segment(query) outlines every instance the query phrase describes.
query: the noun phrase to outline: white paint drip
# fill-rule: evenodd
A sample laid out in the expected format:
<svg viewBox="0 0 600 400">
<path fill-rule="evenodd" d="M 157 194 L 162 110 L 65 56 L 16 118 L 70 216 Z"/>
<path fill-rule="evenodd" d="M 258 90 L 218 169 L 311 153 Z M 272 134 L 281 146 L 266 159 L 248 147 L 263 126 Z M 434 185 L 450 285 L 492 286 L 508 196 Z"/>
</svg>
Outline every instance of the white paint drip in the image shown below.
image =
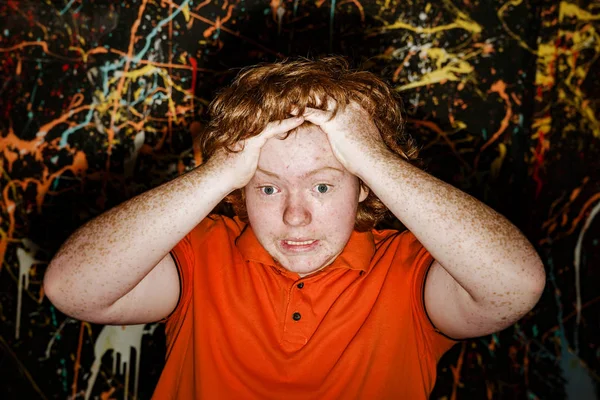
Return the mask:
<svg viewBox="0 0 600 400">
<path fill-rule="evenodd" d="M 139 152 L 141 148 L 145 141 L 145 132 L 146 131 L 142 130 L 137 133 L 133 141 L 133 148 L 131 153 L 124 161 L 124 174 L 127 179 L 132 176 L 134 171 Z"/>
<path fill-rule="evenodd" d="M 113 360 L 112 371 L 113 375 L 117 374 L 122 375 L 124 370 L 125 383 L 124 390 L 124 399 L 128 400 L 131 357 L 131 352 L 134 348 L 136 352 L 136 364 L 134 382 L 134 399 L 137 399 L 141 351 L 142 337 L 145 334 L 152 334 L 158 324 L 153 324 L 147 330 L 144 324 L 139 325 L 117 326 L 104 326 L 95 342 L 94 349 L 94 360 L 91 369 L 91 374 L 88 380 L 85 398 L 86 400 L 90 399 L 91 393 L 100 369 L 102 357 L 109 351 L 113 352 L 112 356 Z M 120 356 L 120 364 L 117 371 L 117 356 Z"/>
<path fill-rule="evenodd" d="M 281 30 L 284 16 L 286 11 L 284 7 L 280 3 L 279 7 L 278 7 L 276 12 L 278 24 L 278 34 L 281 34 Z"/>
<path fill-rule="evenodd" d="M 595 205 L 587 219 L 582 229 L 579 234 L 578 240 L 574 252 L 574 264 L 575 274 L 576 296 L 576 324 L 579 325 L 581 318 L 581 308 L 582 310 L 581 295 L 580 272 L 581 255 L 583 240 L 585 234 L 592 222 L 596 216 L 600 211 L 600 202 Z"/>
<path fill-rule="evenodd" d="M 19 267 L 18 288 L 17 311 L 15 327 L 15 338 L 19 340 L 20 334 L 20 326 L 22 306 L 22 299 L 23 291 L 28 289 L 29 285 L 29 277 L 32 266 L 42 262 L 35 259 L 35 255 L 39 250 L 38 246 L 28 239 L 23 239 L 22 242 L 25 248 L 18 247 L 16 251 Z"/>
</svg>

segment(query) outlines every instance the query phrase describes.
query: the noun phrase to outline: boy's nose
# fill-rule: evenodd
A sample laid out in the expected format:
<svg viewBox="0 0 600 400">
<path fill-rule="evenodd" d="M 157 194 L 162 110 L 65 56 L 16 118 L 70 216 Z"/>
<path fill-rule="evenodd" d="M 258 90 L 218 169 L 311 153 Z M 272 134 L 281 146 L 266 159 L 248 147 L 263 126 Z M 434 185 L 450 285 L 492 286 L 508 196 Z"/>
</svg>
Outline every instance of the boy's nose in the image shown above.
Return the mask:
<svg viewBox="0 0 600 400">
<path fill-rule="evenodd" d="M 302 226 L 310 224 L 311 220 L 311 214 L 308 208 L 301 200 L 297 199 L 288 201 L 283 216 L 284 221 L 287 225 L 294 226 Z"/>
</svg>

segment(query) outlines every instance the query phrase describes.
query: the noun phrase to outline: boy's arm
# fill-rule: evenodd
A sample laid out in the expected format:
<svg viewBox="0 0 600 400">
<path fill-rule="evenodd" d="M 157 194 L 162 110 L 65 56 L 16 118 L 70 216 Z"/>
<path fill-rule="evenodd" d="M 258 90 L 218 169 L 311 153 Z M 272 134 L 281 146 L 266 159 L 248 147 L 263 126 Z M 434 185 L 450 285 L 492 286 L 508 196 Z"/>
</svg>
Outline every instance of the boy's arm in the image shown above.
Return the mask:
<svg viewBox="0 0 600 400">
<path fill-rule="evenodd" d="M 303 118 L 292 118 L 270 123 L 260 134 L 239 144 L 239 151 L 235 153 L 220 151 L 205 164 L 171 181 L 131 199 L 97 217 L 80 228 L 66 241 L 51 261 L 44 278 L 44 289 L 47 296 L 58 309 L 74 318 L 102 324 L 128 324 L 153 322 L 168 316 L 175 307 L 179 296 L 179 276 L 169 251 L 209 213 L 230 192 L 245 185 L 254 175 L 262 146 L 270 137 L 281 135 L 303 123 Z"/>
<path fill-rule="evenodd" d="M 199 167 L 182 176 L 131 199 L 97 217 L 80 228 L 66 241 L 52 260 L 44 278 L 44 290 L 49 299 L 59 310 L 74 318 L 102 324 L 127 324 L 153 322 L 166 316 L 175 308 L 179 295 L 179 280 L 178 273 L 169 251 L 211 211 L 228 192 L 227 186 L 223 185 L 218 170 L 207 164 Z"/>
<path fill-rule="evenodd" d="M 348 170 L 358 176 L 420 241 L 436 260 L 429 272 L 425 286 L 425 306 L 432 321 L 444 334 L 457 339 L 485 335 L 509 326 L 535 306 L 545 286 L 545 274 L 542 262 L 531 244 L 518 229 L 502 216 L 469 195 L 411 165 L 387 148 L 370 116 L 357 103 L 350 103 L 332 119 L 332 112 L 309 109 L 304 114 L 307 120 L 320 125 L 328 137 L 335 155 Z"/>
<path fill-rule="evenodd" d="M 511 325 L 534 307 L 543 292 L 545 281 L 545 274 L 542 262 L 531 244 L 519 230 L 505 218 L 484 204 L 465 193 L 411 165 L 397 156 L 389 154 L 372 160 L 373 171 L 386 171 L 379 174 L 364 173 L 361 178 L 419 240 L 435 259 L 429 271 L 425 285 L 425 306 L 429 316 L 435 326 L 448 336 L 457 339 L 481 336 L 499 331 Z"/>
</svg>

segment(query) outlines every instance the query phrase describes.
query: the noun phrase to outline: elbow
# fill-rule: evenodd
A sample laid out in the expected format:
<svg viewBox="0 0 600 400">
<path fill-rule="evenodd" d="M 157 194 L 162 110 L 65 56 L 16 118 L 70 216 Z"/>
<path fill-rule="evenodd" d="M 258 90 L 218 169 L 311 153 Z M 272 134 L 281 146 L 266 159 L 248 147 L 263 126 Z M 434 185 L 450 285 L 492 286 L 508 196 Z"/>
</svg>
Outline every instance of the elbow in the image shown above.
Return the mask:
<svg viewBox="0 0 600 400">
<path fill-rule="evenodd" d="M 99 302 L 97 297 L 89 290 L 90 286 L 82 287 L 80 282 L 75 279 L 69 269 L 53 260 L 48 267 L 45 274 L 42 282 L 43 286 L 44 295 L 55 308 L 62 313 L 71 318 L 92 323 L 112 324 L 114 319 L 110 317 L 110 307 Z"/>
<path fill-rule="evenodd" d="M 60 311 L 68 315 L 67 311 L 63 305 L 65 303 L 65 298 L 68 296 L 63 287 L 61 287 L 61 278 L 57 272 L 58 268 L 55 263 L 51 262 L 47 269 L 43 279 L 43 289 L 45 297 L 50 301 L 50 303 Z"/>
<path fill-rule="evenodd" d="M 532 293 L 534 294 L 536 303 L 540 298 L 545 290 L 546 282 L 546 274 L 544 265 L 541 259 L 536 254 L 536 259 L 533 266 L 531 268 L 531 274 L 532 276 L 531 281 Z"/>
<path fill-rule="evenodd" d="M 528 300 L 526 303 L 526 309 L 523 314 L 524 314 L 530 311 L 536 306 L 544 292 L 546 284 L 546 275 L 543 263 L 537 256 L 536 260 L 527 267 L 529 268 L 523 268 L 529 272 L 525 278 L 521 280 L 523 286 L 522 292 Z"/>
<path fill-rule="evenodd" d="M 44 294 L 51 304 L 59 311 L 69 317 L 80 320 L 86 320 L 82 313 L 84 310 L 82 296 L 77 296 L 76 287 L 71 280 L 68 273 L 64 272 L 63 268 L 53 260 L 48 267 L 42 281 Z"/>
</svg>

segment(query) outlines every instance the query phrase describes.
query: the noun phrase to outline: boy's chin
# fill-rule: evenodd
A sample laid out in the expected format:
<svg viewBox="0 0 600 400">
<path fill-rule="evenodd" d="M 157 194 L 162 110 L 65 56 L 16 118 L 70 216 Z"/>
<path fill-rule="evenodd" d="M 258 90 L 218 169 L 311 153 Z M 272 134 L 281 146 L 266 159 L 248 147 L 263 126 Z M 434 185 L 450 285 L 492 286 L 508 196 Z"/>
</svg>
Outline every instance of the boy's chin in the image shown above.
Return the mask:
<svg viewBox="0 0 600 400">
<path fill-rule="evenodd" d="M 284 264 L 280 262 L 280 265 L 287 270 L 298 274 L 303 277 L 307 275 L 309 275 L 318 271 L 324 268 L 324 266 L 319 266 L 312 268 L 306 268 L 306 263 L 302 264 L 303 263 L 288 263 Z"/>
</svg>

